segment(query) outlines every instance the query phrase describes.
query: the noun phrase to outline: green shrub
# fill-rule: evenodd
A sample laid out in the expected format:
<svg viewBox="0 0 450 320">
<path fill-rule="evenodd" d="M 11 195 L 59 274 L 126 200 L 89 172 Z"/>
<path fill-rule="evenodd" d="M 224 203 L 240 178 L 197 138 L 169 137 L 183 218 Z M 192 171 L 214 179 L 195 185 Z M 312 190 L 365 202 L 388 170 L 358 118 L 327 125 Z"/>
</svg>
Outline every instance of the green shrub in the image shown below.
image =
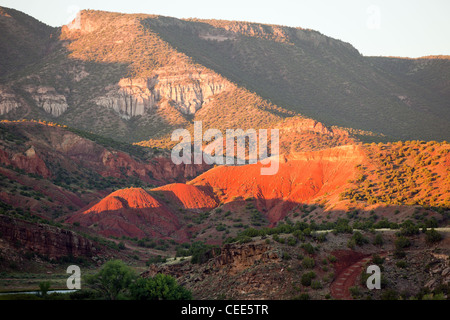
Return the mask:
<svg viewBox="0 0 450 320">
<path fill-rule="evenodd" d="M 302 244 L 301 247 L 303 249 L 308 253 L 310 254 L 314 254 L 315 252 L 315 248 L 309 243 L 304 243 L 306 244 Z"/>
<path fill-rule="evenodd" d="M 192 256 L 191 261 L 191 263 L 196 264 L 201 264 L 207 261 L 211 258 L 216 254 L 220 253 L 220 248 L 202 243 L 203 242 L 196 242 L 191 245 L 190 252 Z M 250 240 L 251 242 L 251 238 L 249 238 Z"/>
<path fill-rule="evenodd" d="M 398 294 L 395 290 L 391 289 L 384 290 L 381 296 L 381 300 L 397 300 L 399 299 L 399 295 Z"/>
<path fill-rule="evenodd" d="M 401 235 L 405 236 L 409 236 L 416 235 L 420 233 L 420 228 L 418 227 L 420 226 L 414 225 L 414 223 L 409 220 L 406 220 L 402 225 L 400 232 Z"/>
<path fill-rule="evenodd" d="M 398 259 L 403 258 L 407 255 L 406 254 L 404 250 L 402 249 L 395 249 L 394 252 L 394 257 Z"/>
<path fill-rule="evenodd" d="M 225 231 L 226 229 L 225 225 L 219 224 L 221 225 L 218 225 L 216 226 L 216 230 L 220 232 Z"/>
<path fill-rule="evenodd" d="M 158 274 L 151 278 L 138 278 L 130 287 L 130 292 L 133 299 L 138 300 L 188 300 L 192 299 L 192 295 L 190 291 L 179 285 L 178 285 L 176 281 L 172 276 L 163 274 Z"/>
<path fill-rule="evenodd" d="M 315 260 L 309 257 L 305 257 L 302 262 L 302 266 L 306 269 L 311 269 L 315 267 Z"/>
<path fill-rule="evenodd" d="M 303 293 L 301 294 L 295 299 L 300 300 L 310 300 L 310 297 L 308 293 Z"/>
<path fill-rule="evenodd" d="M 362 235 L 359 231 L 355 231 L 357 232 L 354 232 L 351 239 L 356 245 L 361 246 L 369 242 L 367 238 Z"/>
<path fill-rule="evenodd" d="M 330 254 L 327 258 L 329 262 L 333 263 L 337 261 L 337 258 L 335 256 L 331 255 Z"/>
<path fill-rule="evenodd" d="M 282 258 L 284 260 L 290 260 L 291 258 L 292 257 L 288 254 L 290 253 L 284 252 L 283 251 Z"/>
<path fill-rule="evenodd" d="M 46 297 L 51 286 L 51 283 L 48 281 L 43 281 L 45 282 L 40 282 L 39 285 L 40 290 L 39 292 L 40 296 L 45 297 Z"/>
<path fill-rule="evenodd" d="M 425 232 L 426 236 L 426 242 L 431 244 L 434 243 L 438 242 L 442 240 L 442 235 L 433 228 L 430 230 L 428 230 Z"/>
<path fill-rule="evenodd" d="M 372 260 L 373 264 L 378 265 L 376 266 L 380 266 L 384 263 L 385 259 L 386 258 L 381 258 L 379 255 L 375 254 L 374 253 Z"/>
<path fill-rule="evenodd" d="M 356 243 L 354 239 L 349 239 L 347 243 L 347 247 L 351 249 L 355 249 L 354 248 L 356 245 Z"/>
<path fill-rule="evenodd" d="M 409 247 L 411 244 L 410 240 L 407 238 L 403 236 L 399 236 L 395 241 L 395 248 L 398 249 L 403 249 Z"/>
<path fill-rule="evenodd" d="M 311 287 L 311 288 L 316 290 L 321 289 L 323 288 L 322 284 L 320 280 L 314 280 L 313 282 L 312 280 Z"/>
<path fill-rule="evenodd" d="M 151 264 L 164 263 L 168 260 L 167 259 L 162 257 L 160 256 L 162 255 L 160 255 L 153 257 L 149 258 L 147 262 L 146 263 L 147 266 L 150 266 Z"/>
<path fill-rule="evenodd" d="M 93 275 L 88 275 L 85 281 L 95 289 L 102 293 L 106 298 L 112 300 L 116 300 L 120 294 L 125 292 L 136 277 L 136 275 L 133 269 L 120 260 L 111 260 L 104 264 L 99 272 Z"/>
<path fill-rule="evenodd" d="M 327 241 L 327 237 L 326 233 L 322 233 L 318 234 L 315 238 L 318 242 L 322 243 L 326 241 Z"/>
<path fill-rule="evenodd" d="M 422 300 L 446 300 L 446 298 L 444 294 L 442 293 L 435 294 L 431 293 L 432 294 L 427 294 L 423 296 Z"/>
<path fill-rule="evenodd" d="M 253 239 L 247 236 L 243 236 L 245 237 L 241 237 L 238 241 L 238 243 L 242 244 L 251 242 L 252 240 Z"/>
<path fill-rule="evenodd" d="M 374 239 L 373 244 L 377 246 L 381 246 L 385 243 L 384 242 L 382 235 L 379 233 L 377 233 Z"/>
<path fill-rule="evenodd" d="M 358 286 L 354 286 L 354 287 L 349 288 L 350 294 L 351 292 L 352 297 L 356 299 L 357 298 L 360 296 L 361 296 L 361 290 Z"/>
<path fill-rule="evenodd" d="M 291 246 L 295 246 L 297 243 L 297 239 L 294 237 L 289 237 L 287 243 L 287 244 Z"/>
<path fill-rule="evenodd" d="M 312 281 L 312 279 L 316 278 L 316 276 L 315 272 L 311 271 L 310 272 L 304 273 L 301 278 L 301 284 L 308 287 L 309 286 L 311 285 Z"/>
</svg>

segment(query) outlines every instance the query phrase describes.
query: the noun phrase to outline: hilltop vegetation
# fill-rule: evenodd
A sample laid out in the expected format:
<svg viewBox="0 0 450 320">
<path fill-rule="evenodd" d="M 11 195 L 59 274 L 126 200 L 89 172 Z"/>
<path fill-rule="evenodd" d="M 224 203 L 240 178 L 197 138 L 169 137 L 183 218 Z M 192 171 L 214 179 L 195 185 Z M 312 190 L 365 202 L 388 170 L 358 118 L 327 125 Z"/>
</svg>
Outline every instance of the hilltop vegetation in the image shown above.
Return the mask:
<svg viewBox="0 0 450 320">
<path fill-rule="evenodd" d="M 418 60 L 419 68 L 409 70 L 415 75 L 397 74 L 390 66 L 382 69 L 376 61 L 362 56 L 351 45 L 325 36 L 315 31 L 245 22 L 205 20 L 193 20 L 181 21 L 171 18 L 159 17 L 146 20 L 150 28 L 155 31 L 165 40 L 198 62 L 278 105 L 289 110 L 295 111 L 329 125 L 335 125 L 371 131 L 387 135 L 394 139 L 448 139 L 448 129 L 449 114 L 446 107 L 447 95 L 441 89 L 446 86 L 450 64 L 448 60 L 427 59 L 425 64 Z M 385 58 L 392 65 L 396 65 L 397 60 Z M 425 105 L 429 111 L 424 110 Z"/>
<path fill-rule="evenodd" d="M 449 60 L 438 58 L 407 60 L 392 58 L 365 58 L 351 45 L 325 36 L 316 31 L 255 23 L 191 19 L 183 20 L 151 15 L 114 13 L 89 10 L 81 12 L 80 19 L 69 25 L 56 29 L 50 28 L 27 16 L 11 9 L 2 9 L 5 41 L 0 42 L 4 75 L 1 89 L 5 98 L 0 104 L 1 119 L 44 119 L 125 142 L 149 141 L 160 146 L 170 146 L 167 136 L 176 128 L 192 128 L 192 120 L 203 120 L 205 128 L 256 128 L 273 125 L 287 118 L 300 115 L 320 121 L 326 125 L 344 127 L 357 133 L 368 131 L 374 133 L 366 141 L 384 141 L 416 139 L 449 140 L 448 86 Z M 127 104 L 135 98 L 132 113 Z M 123 86 L 134 82 L 140 85 Z"/>
<path fill-rule="evenodd" d="M 0 7 L 0 27 L 2 31 L 0 35 L 0 43 L 4 44 L 0 46 L 0 79 L 11 73 L 22 69 L 37 62 L 45 56 L 46 52 L 55 42 L 57 32 L 56 28 L 52 28 L 25 14 L 19 11 L 12 9 Z"/>
<path fill-rule="evenodd" d="M 359 174 L 353 182 L 356 186 L 345 192 L 340 196 L 355 201 L 364 201 L 369 204 L 380 203 L 395 205 L 416 205 L 446 209 L 450 209 L 450 179 L 449 156 L 450 146 L 446 143 L 414 141 L 401 142 L 366 146 L 369 163 L 358 166 Z"/>
</svg>

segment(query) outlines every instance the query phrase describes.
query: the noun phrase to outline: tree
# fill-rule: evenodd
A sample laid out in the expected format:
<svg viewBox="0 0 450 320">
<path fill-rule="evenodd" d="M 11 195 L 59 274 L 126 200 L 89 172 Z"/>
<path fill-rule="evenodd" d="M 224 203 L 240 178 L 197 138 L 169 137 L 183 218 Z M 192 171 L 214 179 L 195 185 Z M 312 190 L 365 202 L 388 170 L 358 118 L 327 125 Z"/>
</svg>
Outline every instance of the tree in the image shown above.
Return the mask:
<svg viewBox="0 0 450 320">
<path fill-rule="evenodd" d="M 128 288 L 132 282 L 136 277 L 136 275 L 133 269 L 120 260 L 111 260 L 104 264 L 101 270 L 97 274 L 86 277 L 86 283 L 90 284 L 96 289 L 102 292 L 108 299 L 112 300 L 116 300 L 119 294 L 124 293 Z"/>
<path fill-rule="evenodd" d="M 181 286 L 177 284 L 176 280 L 171 276 L 162 274 L 158 274 L 152 278 L 138 278 L 130 287 L 130 291 L 133 298 L 137 300 L 188 300 L 192 299 L 192 295 L 190 291 Z"/>
<path fill-rule="evenodd" d="M 365 244 L 366 243 L 368 243 L 368 239 L 363 236 L 359 231 L 356 231 L 352 236 L 351 240 L 352 239 L 356 245 L 361 246 Z"/>
<path fill-rule="evenodd" d="M 312 281 L 312 279 L 316 278 L 316 276 L 315 272 L 311 271 L 310 272 L 304 273 L 301 278 L 301 282 L 303 286 L 310 286 Z"/>
<path fill-rule="evenodd" d="M 39 283 L 40 293 L 40 294 L 42 297 L 46 297 L 51 285 L 49 281 L 47 281 Z"/>
<path fill-rule="evenodd" d="M 311 269 L 315 267 L 315 260 L 311 258 L 307 257 L 306 256 L 303 260 L 302 265 L 305 269 Z"/>
<path fill-rule="evenodd" d="M 430 230 L 426 231 L 426 241 L 429 243 L 434 243 L 438 242 L 442 240 L 442 235 L 433 228 Z"/>
<path fill-rule="evenodd" d="M 378 246 L 382 246 L 384 243 L 384 241 L 382 235 L 379 233 L 377 233 L 373 242 L 374 245 Z"/>
</svg>

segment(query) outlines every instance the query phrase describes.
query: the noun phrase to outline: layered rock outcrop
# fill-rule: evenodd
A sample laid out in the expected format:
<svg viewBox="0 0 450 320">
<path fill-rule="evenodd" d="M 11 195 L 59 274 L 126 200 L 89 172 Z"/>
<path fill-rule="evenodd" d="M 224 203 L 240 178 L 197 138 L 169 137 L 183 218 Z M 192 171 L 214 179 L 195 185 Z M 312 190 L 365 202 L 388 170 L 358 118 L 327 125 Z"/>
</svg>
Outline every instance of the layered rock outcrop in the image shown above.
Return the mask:
<svg viewBox="0 0 450 320">
<path fill-rule="evenodd" d="M 234 243 L 225 245 L 221 248 L 220 253 L 215 253 L 213 250 L 207 254 L 211 257 L 202 267 L 195 271 L 201 271 L 200 279 L 204 279 L 204 275 L 212 273 L 215 274 L 224 273 L 228 275 L 235 275 L 244 270 L 257 264 L 268 264 L 272 262 L 277 262 L 281 261 L 281 251 L 275 249 L 271 246 L 261 242 L 257 243 L 241 244 Z M 182 264 L 151 265 L 148 270 L 144 272 L 141 276 L 146 277 L 152 277 L 159 273 L 168 274 L 186 281 L 190 278 L 189 271 L 196 269 L 192 264 L 188 263 Z"/>
<path fill-rule="evenodd" d="M 221 254 L 216 257 L 214 261 L 214 266 L 218 268 L 225 268 L 228 273 L 233 273 L 233 274 L 246 269 L 252 266 L 256 263 L 267 263 L 273 261 L 279 261 L 281 254 L 272 248 L 271 246 L 264 243 L 254 243 L 243 245 L 234 243 L 232 244 L 227 244 L 222 247 Z"/>
<path fill-rule="evenodd" d="M 349 133 L 344 130 L 332 128 L 327 127 L 322 123 L 312 119 L 304 118 L 298 118 L 294 118 L 285 120 L 282 124 L 282 128 L 283 132 L 287 134 L 291 134 L 294 132 L 313 132 L 318 133 L 323 135 L 332 136 L 339 135 L 348 137 Z"/>
<path fill-rule="evenodd" d="M 112 109 L 125 119 L 129 119 L 134 116 L 142 115 L 149 109 L 157 108 L 159 101 L 165 99 L 174 103 L 175 108 L 184 114 L 193 114 L 203 106 L 203 104 L 209 102 L 213 96 L 229 88 L 233 85 L 221 77 L 211 72 L 203 72 L 200 70 L 158 70 L 153 77 L 132 79 L 128 78 L 121 79 L 117 85 L 110 86 L 106 88 L 107 94 L 94 100 L 99 105 Z"/>
<path fill-rule="evenodd" d="M 65 96 L 56 92 L 55 88 L 51 87 L 39 86 L 28 86 L 24 88 L 30 95 L 35 102 L 37 106 L 43 109 L 48 113 L 56 117 L 61 116 L 69 107 Z"/>
<path fill-rule="evenodd" d="M 7 166 L 11 165 L 12 166 L 25 171 L 25 172 L 39 175 L 45 178 L 51 177 L 51 173 L 42 159 L 36 152 L 32 145 L 24 154 L 19 152 L 17 153 L 12 153 L 5 150 L 0 149 L 0 163 L 1 163 Z"/>
<path fill-rule="evenodd" d="M 291 286 L 290 279 L 286 277 L 293 273 L 283 272 L 282 253 L 279 249 L 261 242 L 243 244 L 228 244 L 222 247 L 220 253 L 212 251 L 208 253 L 209 259 L 205 263 L 198 265 L 186 261 L 174 264 L 152 265 L 141 276 L 145 278 L 154 276 L 159 273 L 171 275 L 176 278 L 178 283 L 192 291 L 196 299 L 212 299 L 225 296 L 234 299 L 280 299 L 280 293 L 286 292 L 287 283 Z"/>
<path fill-rule="evenodd" d="M 23 249 L 46 256 L 50 258 L 57 258 L 65 256 L 93 256 L 98 250 L 91 241 L 69 230 L 61 229 L 57 227 L 23 220 L 16 219 L 5 215 L 0 215 L 0 228 L 1 240 L 9 243 L 14 246 L 19 250 Z"/>
<path fill-rule="evenodd" d="M 4 86 L 0 86 L 0 115 L 6 114 L 13 110 L 18 108 L 19 107 L 19 103 L 15 95 L 11 90 Z"/>
</svg>

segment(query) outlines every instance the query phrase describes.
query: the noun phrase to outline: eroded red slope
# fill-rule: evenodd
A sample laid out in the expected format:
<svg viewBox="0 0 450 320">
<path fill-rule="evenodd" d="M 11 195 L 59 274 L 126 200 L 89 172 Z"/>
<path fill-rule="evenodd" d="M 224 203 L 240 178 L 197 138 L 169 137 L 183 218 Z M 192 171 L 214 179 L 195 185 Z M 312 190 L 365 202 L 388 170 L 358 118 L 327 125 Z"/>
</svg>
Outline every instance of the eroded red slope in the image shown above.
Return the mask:
<svg viewBox="0 0 450 320">
<path fill-rule="evenodd" d="M 146 237 L 155 238 L 171 238 L 182 241 L 187 240 L 187 233 L 181 229 L 181 225 L 178 219 L 167 207 L 141 188 L 130 188 L 116 191 L 106 197 L 86 210 L 80 212 L 74 215 L 67 220 L 68 223 L 79 222 L 82 226 L 94 228 L 99 233 L 106 236 L 114 236 L 118 237 L 125 236 L 142 238 Z"/>
<path fill-rule="evenodd" d="M 208 190 L 203 189 L 199 187 L 192 185 L 188 185 L 180 183 L 175 183 L 154 189 L 151 191 L 157 191 L 162 193 L 168 200 L 173 201 L 182 208 L 195 211 L 207 211 L 217 207 L 218 203 L 214 198 L 214 194 Z"/>
<path fill-rule="evenodd" d="M 358 146 L 350 145 L 318 151 L 293 154 L 287 160 L 280 162 L 278 174 L 272 175 L 261 175 L 261 163 L 242 166 L 222 166 L 212 169 L 188 183 L 197 186 L 210 187 L 225 203 L 240 197 L 256 197 L 258 208 L 267 210 L 267 215 L 271 223 L 275 223 L 284 217 L 286 211 L 301 203 L 308 203 L 325 194 L 339 194 L 346 186 L 348 180 L 353 178 L 356 172 L 355 166 L 363 161 L 365 155 Z"/>
</svg>

